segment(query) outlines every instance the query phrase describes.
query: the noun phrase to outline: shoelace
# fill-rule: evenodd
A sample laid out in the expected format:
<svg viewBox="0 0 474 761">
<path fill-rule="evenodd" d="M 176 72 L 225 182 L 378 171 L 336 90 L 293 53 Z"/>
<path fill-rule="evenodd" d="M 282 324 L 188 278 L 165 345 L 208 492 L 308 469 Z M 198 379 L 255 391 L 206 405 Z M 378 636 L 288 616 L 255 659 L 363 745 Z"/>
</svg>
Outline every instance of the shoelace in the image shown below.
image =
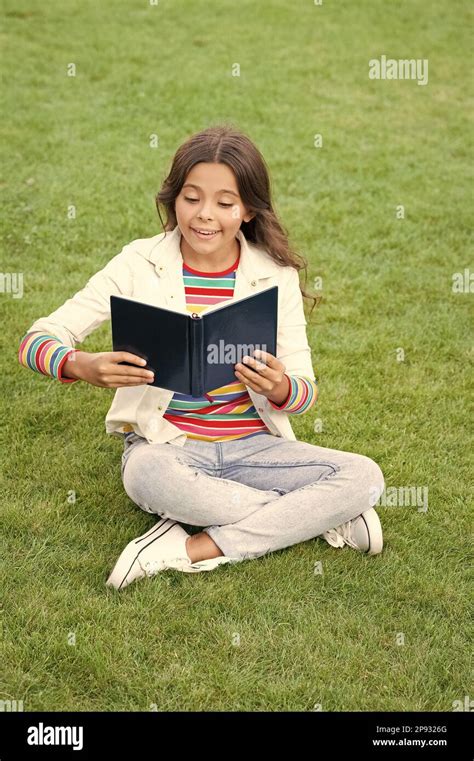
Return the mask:
<svg viewBox="0 0 474 761">
<path fill-rule="evenodd" d="M 351 536 L 351 525 L 352 521 L 350 520 L 341 524 L 336 528 L 330 529 L 325 532 L 332 539 L 341 547 L 341 539 L 345 542 L 352 547 L 357 547 Z"/>
<path fill-rule="evenodd" d="M 151 560 L 144 563 L 142 567 L 146 574 L 149 575 L 153 574 L 167 567 L 171 564 L 177 563 L 180 564 L 190 564 L 189 558 L 179 557 L 170 558 L 165 561 L 163 560 Z"/>
</svg>

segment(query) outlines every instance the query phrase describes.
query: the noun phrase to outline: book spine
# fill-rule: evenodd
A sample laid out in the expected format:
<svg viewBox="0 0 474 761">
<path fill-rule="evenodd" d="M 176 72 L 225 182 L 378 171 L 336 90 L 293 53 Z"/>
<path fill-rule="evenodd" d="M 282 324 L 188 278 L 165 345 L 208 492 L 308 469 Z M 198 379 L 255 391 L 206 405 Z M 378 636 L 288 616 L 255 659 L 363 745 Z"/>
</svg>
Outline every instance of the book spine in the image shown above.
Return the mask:
<svg viewBox="0 0 474 761">
<path fill-rule="evenodd" d="M 203 319 L 196 313 L 192 313 L 191 326 L 191 395 L 194 397 L 201 397 L 204 393 L 204 368 L 203 364 L 204 360 L 203 341 Z"/>
</svg>

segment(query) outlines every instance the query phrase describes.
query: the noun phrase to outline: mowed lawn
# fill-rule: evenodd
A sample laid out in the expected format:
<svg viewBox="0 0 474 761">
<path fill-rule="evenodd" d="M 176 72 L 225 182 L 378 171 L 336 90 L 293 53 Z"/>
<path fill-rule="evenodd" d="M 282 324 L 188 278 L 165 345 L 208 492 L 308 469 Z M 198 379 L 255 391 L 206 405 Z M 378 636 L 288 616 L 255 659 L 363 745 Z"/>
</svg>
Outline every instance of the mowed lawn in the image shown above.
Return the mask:
<svg viewBox="0 0 474 761">
<path fill-rule="evenodd" d="M 1 700 L 23 701 L 24 710 L 219 711 L 447 711 L 470 695 L 467 612 L 470 479 L 469 380 L 472 375 L 472 292 L 453 292 L 453 274 L 474 270 L 468 230 L 472 224 L 469 11 L 468 0 L 323 2 L 274 0 L 270 2 L 161 0 L 155 7 L 138 0 L 5 1 L 3 27 L 3 273 L 23 273 L 23 295 L 1 292 L 2 445 L 1 449 L 2 555 Z M 200 574 L 166 572 L 132 585 L 119 595 L 104 583 L 124 545 L 154 524 L 126 495 L 120 477 L 121 441 L 105 434 L 104 419 L 115 392 L 80 383 L 66 386 L 19 366 L 18 343 L 32 322 L 57 308 L 132 240 L 161 232 L 153 201 L 178 146 L 195 131 L 229 121 L 256 141 L 271 170 L 275 206 L 295 248 L 309 260 L 307 289 L 323 297 L 307 327 L 321 396 L 311 412 L 291 419 L 298 440 L 368 455 L 379 463 L 392 490 L 413 487 L 428 495 L 428 511 L 413 503 L 380 506 L 386 548 L 375 558 L 314 539 L 254 560 Z M 369 60 L 381 56 L 429 60 L 429 82 L 369 80 Z M 90 352 L 111 351 L 110 323 L 105 323 L 80 346 Z M 72 62 L 77 76 L 66 76 Z"/>
</svg>

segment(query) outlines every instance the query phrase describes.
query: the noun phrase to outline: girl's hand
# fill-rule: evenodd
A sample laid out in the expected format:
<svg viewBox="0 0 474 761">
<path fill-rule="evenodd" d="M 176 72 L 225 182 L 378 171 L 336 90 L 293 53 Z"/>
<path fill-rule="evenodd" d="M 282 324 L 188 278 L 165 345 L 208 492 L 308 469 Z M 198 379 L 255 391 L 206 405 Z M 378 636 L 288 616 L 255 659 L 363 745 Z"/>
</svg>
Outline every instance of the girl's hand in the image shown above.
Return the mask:
<svg viewBox="0 0 474 761">
<path fill-rule="evenodd" d="M 288 378 L 285 374 L 286 367 L 271 353 L 260 350 L 255 350 L 252 357 L 244 356 L 241 363 L 235 364 L 235 374 L 238 379 L 256 392 L 266 397 L 277 405 L 282 403 L 288 395 L 289 389 L 289 383 Z"/>
<path fill-rule="evenodd" d="M 93 353 L 77 351 L 66 360 L 62 372 L 63 376 L 83 380 L 95 386 L 109 388 L 115 388 L 142 385 L 153 381 L 154 373 L 145 369 L 142 358 L 125 351 Z M 132 367 L 118 363 L 126 361 L 138 366 Z"/>
</svg>

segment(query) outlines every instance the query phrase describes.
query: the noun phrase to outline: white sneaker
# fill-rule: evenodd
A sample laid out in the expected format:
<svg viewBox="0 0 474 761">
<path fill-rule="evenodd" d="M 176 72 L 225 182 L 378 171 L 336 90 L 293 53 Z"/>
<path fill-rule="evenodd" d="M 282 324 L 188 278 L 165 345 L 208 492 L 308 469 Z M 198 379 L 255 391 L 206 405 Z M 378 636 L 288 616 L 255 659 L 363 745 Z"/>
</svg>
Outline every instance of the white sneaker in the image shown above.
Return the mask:
<svg viewBox="0 0 474 761">
<path fill-rule="evenodd" d="M 220 564 L 234 561 L 230 558 L 222 556 L 193 563 L 186 552 L 186 541 L 190 535 L 176 522 L 169 519 L 159 519 L 155 525 L 143 535 L 133 540 L 125 547 L 106 582 L 107 586 L 111 586 L 118 590 L 123 589 L 135 580 L 147 576 L 151 576 L 162 570 L 173 569 L 188 572 L 198 572 L 206 570 L 211 570 Z"/>
<path fill-rule="evenodd" d="M 383 546 L 383 536 L 382 529 L 379 517 L 374 508 L 370 508 L 357 517 L 323 533 L 321 537 L 325 539 L 331 546 L 340 548 L 346 544 L 354 549 L 365 552 L 369 555 L 379 554 L 382 550 Z"/>
</svg>

